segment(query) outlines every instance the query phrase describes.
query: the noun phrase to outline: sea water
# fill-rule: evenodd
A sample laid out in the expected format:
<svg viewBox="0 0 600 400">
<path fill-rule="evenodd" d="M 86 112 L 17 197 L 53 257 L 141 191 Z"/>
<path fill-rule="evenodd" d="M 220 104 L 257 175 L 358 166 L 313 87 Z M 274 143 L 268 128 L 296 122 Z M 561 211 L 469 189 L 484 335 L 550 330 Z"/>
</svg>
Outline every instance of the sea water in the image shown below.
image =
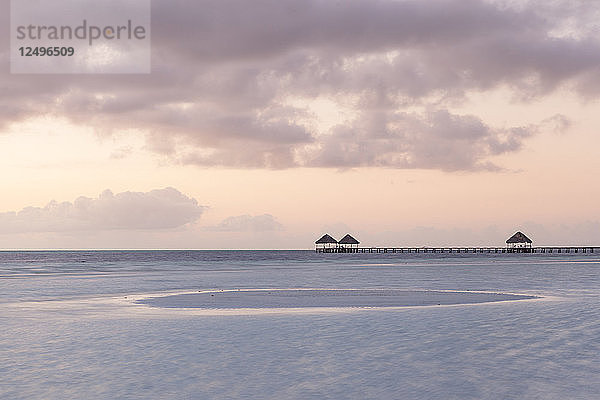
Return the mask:
<svg viewBox="0 0 600 400">
<path fill-rule="evenodd" d="M 0 399 L 599 399 L 600 394 L 600 254 L 543 255 L 521 254 L 317 254 L 307 251 L 56 251 L 48 252 L 0 252 Z M 339 312 L 326 311 L 224 314 L 207 315 L 184 309 L 152 307 L 134 300 L 167 294 L 210 290 L 289 289 L 394 289 L 410 291 L 465 291 L 526 294 L 543 299 L 445 306 L 388 308 L 354 308 Z"/>
</svg>

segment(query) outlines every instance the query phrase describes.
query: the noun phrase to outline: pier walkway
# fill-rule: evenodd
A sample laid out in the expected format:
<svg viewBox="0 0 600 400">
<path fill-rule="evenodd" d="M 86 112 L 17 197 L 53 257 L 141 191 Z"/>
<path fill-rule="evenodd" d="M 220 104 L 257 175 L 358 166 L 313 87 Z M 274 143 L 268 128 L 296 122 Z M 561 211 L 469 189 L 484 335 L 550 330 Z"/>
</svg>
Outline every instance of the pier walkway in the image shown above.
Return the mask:
<svg viewBox="0 0 600 400">
<path fill-rule="evenodd" d="M 600 247 L 575 246 L 573 247 L 529 247 L 517 248 L 495 247 L 394 247 L 340 247 L 320 248 L 314 249 L 318 253 L 408 253 L 422 254 L 431 253 L 445 253 L 449 254 L 454 253 L 458 254 L 461 253 L 519 253 L 544 254 L 553 254 L 594 253 L 600 253 Z"/>
</svg>

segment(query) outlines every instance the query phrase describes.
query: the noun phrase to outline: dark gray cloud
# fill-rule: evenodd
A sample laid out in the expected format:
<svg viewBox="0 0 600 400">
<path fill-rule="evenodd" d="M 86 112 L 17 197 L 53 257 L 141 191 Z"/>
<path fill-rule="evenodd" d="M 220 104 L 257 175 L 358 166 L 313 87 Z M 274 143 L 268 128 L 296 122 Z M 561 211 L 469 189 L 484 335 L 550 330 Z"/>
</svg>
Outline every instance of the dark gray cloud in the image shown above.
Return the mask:
<svg viewBox="0 0 600 400">
<path fill-rule="evenodd" d="M 259 232 L 278 231 L 283 230 L 283 225 L 277 221 L 275 217 L 269 214 L 264 214 L 255 216 L 248 215 L 244 215 L 229 217 L 222 221 L 218 225 L 211 227 L 207 227 L 205 230 L 225 232 Z"/>
<path fill-rule="evenodd" d="M 126 192 L 115 194 L 108 190 L 103 192 L 96 198 L 80 197 L 73 202 L 57 202 L 53 201 L 42 207 L 27 207 L 18 212 L 8 212 L 0 213 L 0 233 L 47 232 L 122 230 L 155 230 L 176 228 L 197 221 L 205 209 L 194 199 L 186 196 L 174 188 L 166 188 L 147 192 Z"/>
<path fill-rule="evenodd" d="M 353 55 L 357 52 L 371 53 L 400 47 L 448 45 L 471 38 L 474 32 L 504 32 L 510 29 L 520 31 L 528 30 L 530 24 L 542 24 L 529 12 L 518 13 L 501 9 L 478 0 L 437 0 L 425 2 L 418 1 L 358 0 L 343 1 L 327 0 L 308 0 L 301 3 L 291 0 L 278 1 L 268 0 L 253 1 L 251 8 L 242 0 L 211 0 L 198 2 L 198 6 L 191 6 L 186 0 L 154 1 L 154 15 L 166 16 L 154 20 L 153 33 L 159 45 L 166 45 L 180 56 L 197 57 L 206 62 L 274 57 L 299 49 L 324 50 L 338 54 Z M 190 43 L 178 39 L 188 36 L 196 39 Z"/>
<path fill-rule="evenodd" d="M 525 139 L 540 130 L 532 127 L 499 128 L 486 125 L 484 116 L 453 115 L 446 110 L 471 91 L 485 91 L 506 85 L 524 102 L 552 94 L 559 87 L 569 87 L 585 98 L 596 98 L 600 93 L 600 45 L 593 16 L 600 15 L 600 5 L 592 2 L 540 1 L 513 2 L 468 0 L 351 0 L 342 2 L 333 0 L 259 0 L 249 3 L 243 0 L 212 0 L 192 2 L 180 0 L 154 0 L 152 21 L 153 71 L 151 75 L 25 75 L 8 75 L 7 40 L 0 51 L 4 71 L 0 76 L 0 125 L 42 114 L 59 115 L 106 133 L 114 129 L 139 128 L 148 132 L 148 149 L 165 154 L 177 162 L 211 166 L 266 168 L 375 166 L 471 170 L 497 168 L 488 161 L 490 156 L 518 150 Z M 351 99 L 357 120 L 323 133 L 305 121 L 312 119 L 307 109 L 288 99 L 312 99 L 320 97 L 344 101 Z M 406 110 L 411 106 L 428 110 L 418 114 Z M 4 11 L 8 11 L 6 0 L 0 0 Z M 4 22 L 8 13 L 0 12 Z"/>
</svg>

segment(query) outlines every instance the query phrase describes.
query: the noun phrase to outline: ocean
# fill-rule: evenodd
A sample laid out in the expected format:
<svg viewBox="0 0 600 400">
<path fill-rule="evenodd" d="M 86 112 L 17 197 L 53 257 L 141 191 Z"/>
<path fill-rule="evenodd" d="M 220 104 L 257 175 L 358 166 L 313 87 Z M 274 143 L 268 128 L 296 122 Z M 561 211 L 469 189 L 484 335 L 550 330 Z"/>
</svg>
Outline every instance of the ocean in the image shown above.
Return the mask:
<svg viewBox="0 0 600 400">
<path fill-rule="evenodd" d="M 600 394 L 600 254 L 319 254 L 307 251 L 0 251 L 0 399 L 597 399 Z M 267 294 L 282 289 L 308 289 L 307 295 L 313 296 L 310 305 L 318 305 L 320 289 L 361 290 L 365 293 L 488 293 L 519 294 L 538 297 L 532 300 L 402 307 L 341 307 L 337 298 L 332 309 L 316 307 L 229 312 L 209 312 L 144 303 L 144 299 L 173 294 L 204 292 L 252 293 L 264 288 Z"/>
</svg>

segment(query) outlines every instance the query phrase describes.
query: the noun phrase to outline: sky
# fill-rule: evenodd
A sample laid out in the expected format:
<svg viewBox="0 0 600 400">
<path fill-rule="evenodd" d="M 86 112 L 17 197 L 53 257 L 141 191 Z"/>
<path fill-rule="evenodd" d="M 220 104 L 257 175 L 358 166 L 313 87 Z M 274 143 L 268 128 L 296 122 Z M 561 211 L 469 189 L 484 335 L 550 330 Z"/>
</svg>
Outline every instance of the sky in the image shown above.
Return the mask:
<svg viewBox="0 0 600 400">
<path fill-rule="evenodd" d="M 325 232 L 339 239 L 349 232 L 366 246 L 501 246 L 518 229 L 525 233 L 538 245 L 600 245 L 600 112 L 600 3 L 581 0 L 343 0 L 211 0 L 207 1 L 151 0 L 151 73 L 134 74 L 18 74 L 10 72 L 10 1 L 0 0 L 0 145 L 0 249 L 308 249 Z"/>
</svg>

